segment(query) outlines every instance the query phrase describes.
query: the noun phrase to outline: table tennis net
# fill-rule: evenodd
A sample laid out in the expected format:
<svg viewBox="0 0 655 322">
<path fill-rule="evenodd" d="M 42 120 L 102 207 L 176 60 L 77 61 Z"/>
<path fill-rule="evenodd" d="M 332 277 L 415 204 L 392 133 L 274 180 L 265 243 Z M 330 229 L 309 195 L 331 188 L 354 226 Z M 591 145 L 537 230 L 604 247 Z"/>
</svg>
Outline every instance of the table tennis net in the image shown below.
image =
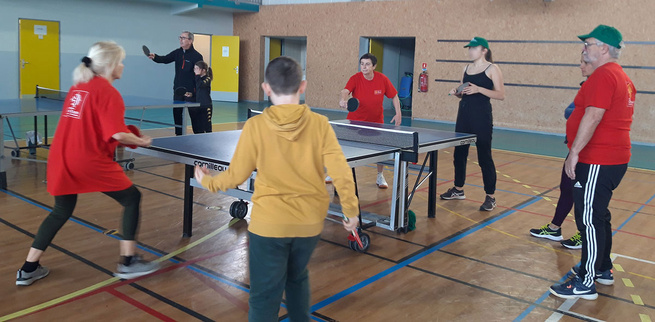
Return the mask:
<svg viewBox="0 0 655 322">
<path fill-rule="evenodd" d="M 36 98 L 44 98 L 56 100 L 64 101 L 68 93 L 68 92 L 42 87 L 37 86 L 36 89 Z"/>
<path fill-rule="evenodd" d="M 380 128 L 366 124 L 347 124 L 335 122 L 330 122 L 338 139 L 343 140 L 373 144 L 393 147 L 403 149 L 418 150 L 418 133 L 406 131 Z"/>
<path fill-rule="evenodd" d="M 409 150 L 418 151 L 418 133 L 394 129 L 388 129 L 375 127 L 376 124 L 350 124 L 335 122 L 330 122 L 338 139 L 343 140 L 393 147 L 405 150 Z M 248 118 L 261 113 L 261 111 L 249 110 Z"/>
</svg>

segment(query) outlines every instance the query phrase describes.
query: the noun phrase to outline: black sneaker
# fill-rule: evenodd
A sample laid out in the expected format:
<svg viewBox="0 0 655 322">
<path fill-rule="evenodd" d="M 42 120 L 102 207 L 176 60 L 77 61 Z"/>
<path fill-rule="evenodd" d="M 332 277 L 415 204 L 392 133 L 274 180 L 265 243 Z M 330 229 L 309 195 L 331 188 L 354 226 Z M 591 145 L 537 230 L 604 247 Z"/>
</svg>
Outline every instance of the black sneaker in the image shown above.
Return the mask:
<svg viewBox="0 0 655 322">
<path fill-rule="evenodd" d="M 37 280 L 41 279 L 45 277 L 49 274 L 49 271 L 46 267 L 39 265 L 35 271 L 28 273 L 20 269 L 17 272 L 16 285 L 26 286 L 31 284 Z"/>
<path fill-rule="evenodd" d="M 578 275 L 566 282 L 561 284 L 557 284 L 550 287 L 550 293 L 558 297 L 566 299 L 575 299 L 580 298 L 588 300 L 593 300 L 597 299 L 598 295 L 594 284 L 589 287 L 584 286 Z"/>
<path fill-rule="evenodd" d="M 496 199 L 487 195 L 484 202 L 480 207 L 479 210 L 482 211 L 492 211 L 496 206 Z"/>
<path fill-rule="evenodd" d="M 454 187 L 451 187 L 447 192 L 440 195 L 440 198 L 446 200 L 454 200 L 452 199 L 461 200 L 466 199 L 465 195 L 463 190 L 459 190 Z"/>
<path fill-rule="evenodd" d="M 530 230 L 530 234 L 535 237 L 548 239 L 551 240 L 556 241 L 560 241 L 563 239 L 561 233 L 561 228 L 554 230 L 549 228 L 549 224 L 546 224 L 540 228 L 532 229 Z"/>
<path fill-rule="evenodd" d="M 580 232 L 577 232 L 576 234 L 569 239 L 562 241 L 561 244 L 563 246 L 570 249 L 581 249 L 582 247 L 582 242 Z"/>
<path fill-rule="evenodd" d="M 609 270 L 601 272 L 597 272 L 595 277 L 594 278 L 595 281 L 601 284 L 610 286 L 614 284 L 613 271 L 612 269 Z M 578 275 L 581 267 L 581 263 L 578 263 L 578 264 L 571 268 L 570 272 L 574 275 Z"/>
</svg>

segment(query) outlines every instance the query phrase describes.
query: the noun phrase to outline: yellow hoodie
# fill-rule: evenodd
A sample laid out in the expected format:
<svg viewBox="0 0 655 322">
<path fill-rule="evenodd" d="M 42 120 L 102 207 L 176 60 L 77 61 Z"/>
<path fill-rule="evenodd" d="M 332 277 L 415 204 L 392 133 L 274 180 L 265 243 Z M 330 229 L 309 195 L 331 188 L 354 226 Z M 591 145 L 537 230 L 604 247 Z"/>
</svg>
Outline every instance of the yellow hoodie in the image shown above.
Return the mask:
<svg viewBox="0 0 655 322">
<path fill-rule="evenodd" d="M 321 233 L 329 205 L 329 197 L 324 181 L 326 168 L 339 194 L 344 214 L 350 218 L 356 217 L 359 211 L 351 170 L 347 163 L 333 130 L 326 117 L 312 112 L 307 105 L 276 105 L 266 108 L 263 113 L 248 120 L 245 124 L 228 170 L 213 177 L 205 176 L 200 184 L 213 192 L 234 188 L 245 181 L 256 168 L 257 172 L 252 199 L 253 206 L 249 231 L 262 237 L 311 237 Z"/>
</svg>

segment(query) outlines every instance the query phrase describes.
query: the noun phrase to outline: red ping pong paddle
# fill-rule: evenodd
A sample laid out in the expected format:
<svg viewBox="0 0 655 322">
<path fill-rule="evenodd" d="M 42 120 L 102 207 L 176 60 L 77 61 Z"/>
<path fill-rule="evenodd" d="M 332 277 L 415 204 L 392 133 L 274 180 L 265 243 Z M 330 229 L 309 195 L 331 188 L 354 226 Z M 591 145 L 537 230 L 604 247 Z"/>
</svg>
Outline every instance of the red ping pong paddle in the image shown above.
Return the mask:
<svg viewBox="0 0 655 322">
<path fill-rule="evenodd" d="M 352 235 L 360 248 L 360 249 L 364 249 L 364 246 L 361 240 L 357 231 L 357 229 L 355 229 L 351 231 Z M 343 217 L 345 222 L 349 222 L 349 218 L 347 218 L 344 214 Z"/>
<path fill-rule="evenodd" d="M 127 125 L 128 130 L 132 133 L 138 137 L 141 137 L 141 134 L 139 128 L 134 125 Z M 135 145 L 124 145 L 132 149 L 135 149 L 139 146 Z"/>
<path fill-rule="evenodd" d="M 347 102 L 347 109 L 349 112 L 353 112 L 357 110 L 359 106 L 359 101 L 357 98 L 351 97 Z"/>
</svg>

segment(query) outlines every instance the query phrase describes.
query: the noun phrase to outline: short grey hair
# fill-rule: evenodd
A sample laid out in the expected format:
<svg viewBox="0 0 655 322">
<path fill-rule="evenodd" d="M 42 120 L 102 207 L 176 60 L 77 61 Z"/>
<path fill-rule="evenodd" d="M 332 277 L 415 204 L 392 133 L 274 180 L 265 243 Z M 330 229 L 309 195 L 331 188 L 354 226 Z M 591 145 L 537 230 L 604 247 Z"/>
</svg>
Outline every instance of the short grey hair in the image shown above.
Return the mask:
<svg viewBox="0 0 655 322">
<path fill-rule="evenodd" d="M 598 46 L 607 45 L 608 47 L 610 56 L 615 59 L 619 59 L 623 49 L 625 48 L 625 46 L 624 42 L 620 42 L 619 46 L 621 47 L 619 48 L 615 47 L 611 45 L 605 43 L 599 40 L 596 40 Z"/>
<path fill-rule="evenodd" d="M 194 39 L 194 34 L 192 32 L 188 31 L 184 31 L 181 33 L 186 33 L 189 39 L 189 40 L 193 41 Z"/>
</svg>

